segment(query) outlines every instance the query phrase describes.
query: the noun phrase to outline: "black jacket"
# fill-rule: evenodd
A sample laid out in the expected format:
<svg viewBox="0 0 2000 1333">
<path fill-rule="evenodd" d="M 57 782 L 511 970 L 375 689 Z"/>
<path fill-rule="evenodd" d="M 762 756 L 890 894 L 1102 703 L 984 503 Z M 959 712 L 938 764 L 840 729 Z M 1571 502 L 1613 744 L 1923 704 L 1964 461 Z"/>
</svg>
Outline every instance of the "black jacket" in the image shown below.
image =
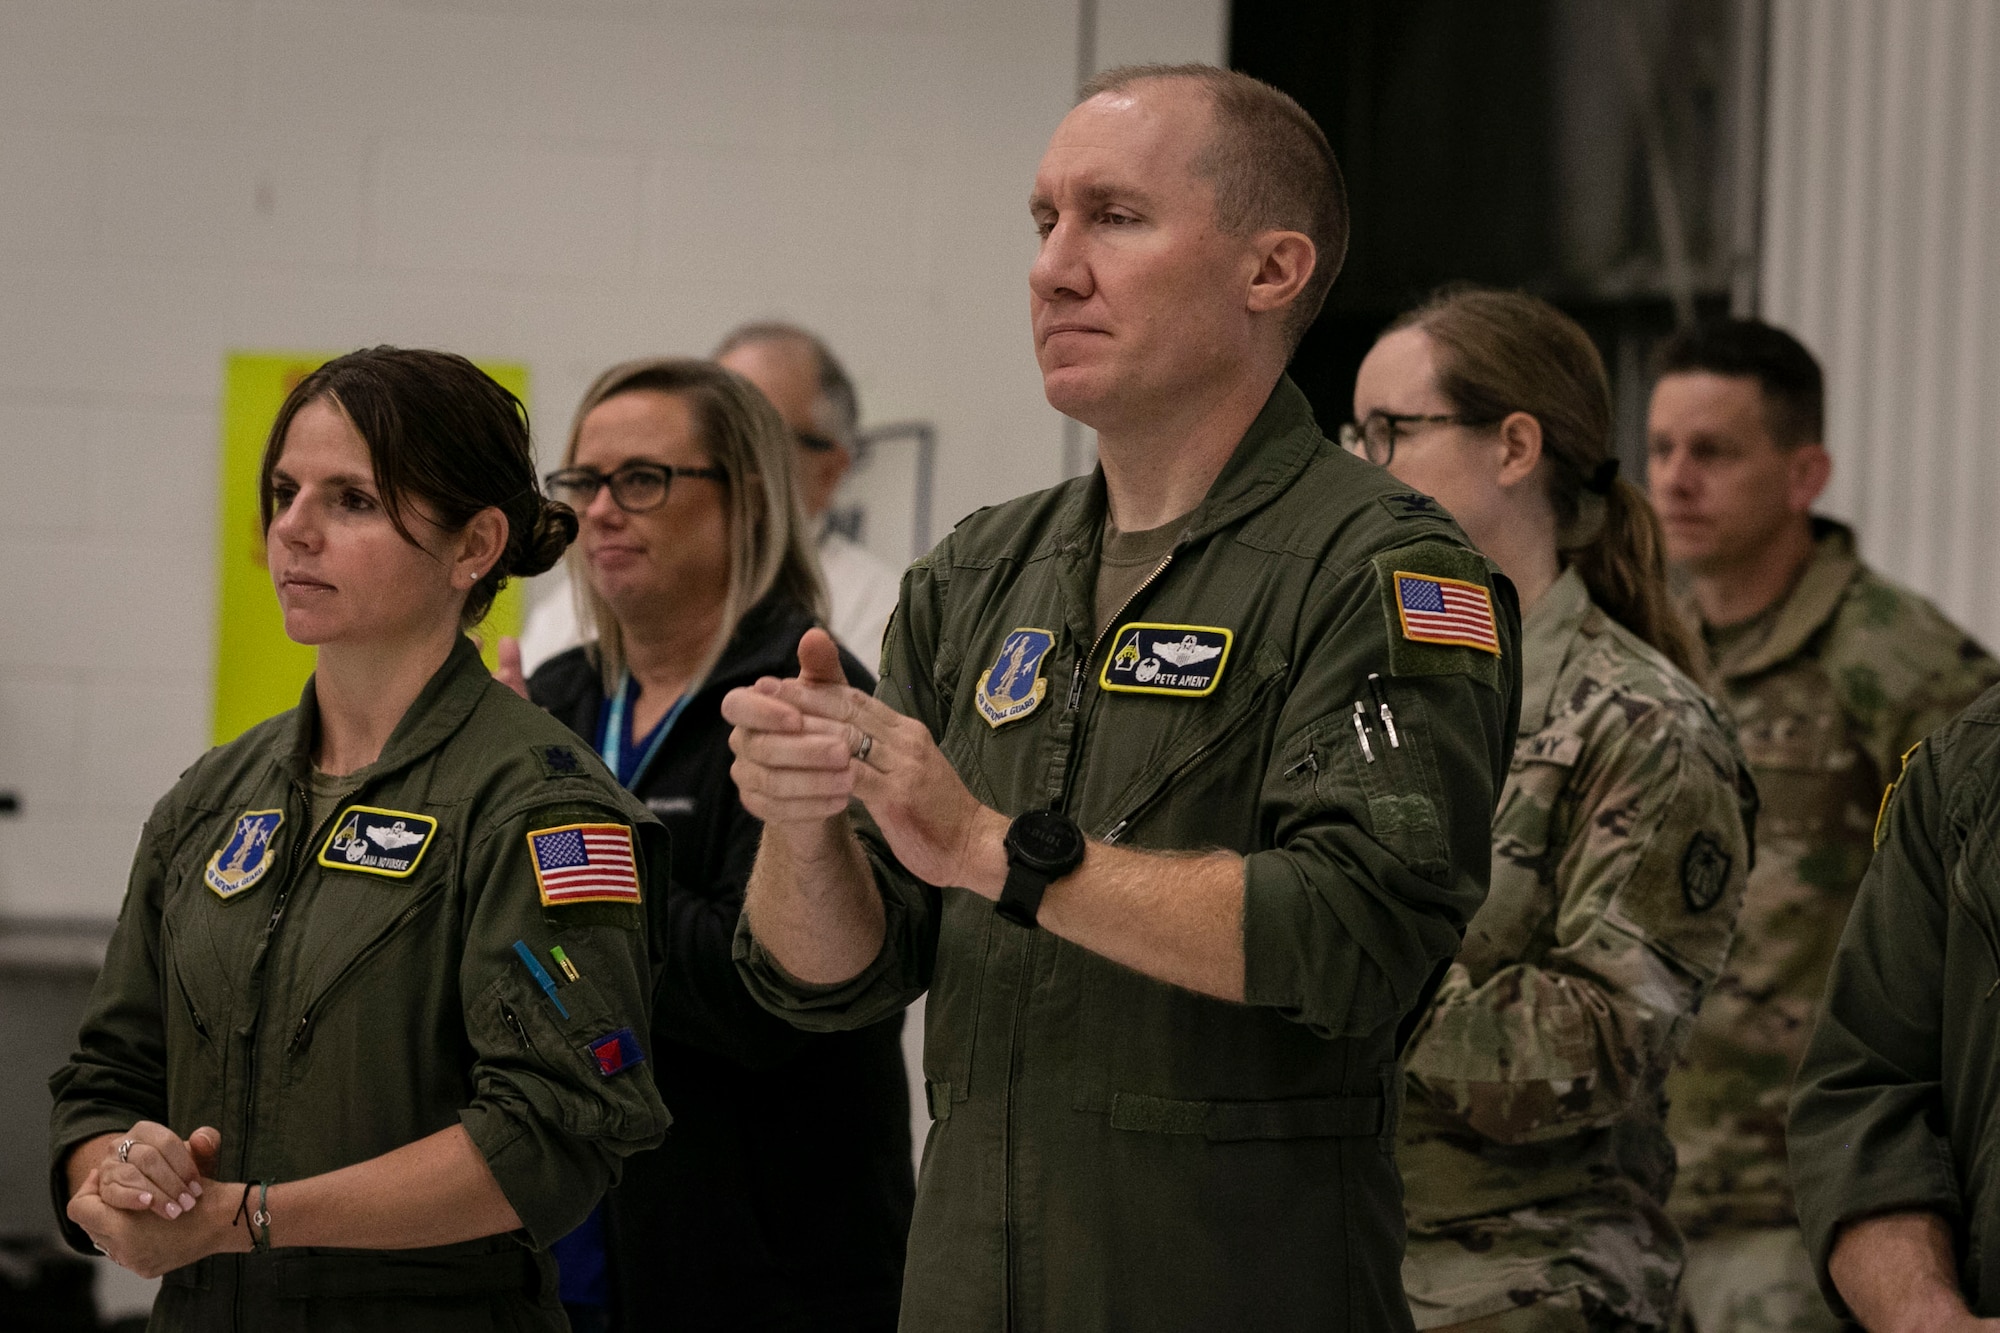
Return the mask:
<svg viewBox="0 0 2000 1333">
<path fill-rule="evenodd" d="M 627 1158 L 622 1182 L 607 1198 L 606 1236 L 616 1328 L 631 1330 L 894 1329 L 906 1242 L 914 1196 L 908 1090 L 900 1043 L 901 1015 L 849 1033 L 807 1034 L 757 1005 L 736 972 L 730 949 L 762 827 L 738 799 L 720 703 L 727 691 L 763 676 L 797 674 L 796 643 L 813 621 L 801 608 L 768 601 L 752 611 L 633 789 L 672 833 L 673 887 L 649 904 L 659 976 L 654 1002 L 652 1067 L 674 1123 L 662 1148 Z M 582 647 L 546 662 L 529 682 L 531 698 L 592 743 L 605 700 L 599 672 Z M 841 653 L 850 683 L 871 690 L 873 681 L 857 659 Z"/>
</svg>

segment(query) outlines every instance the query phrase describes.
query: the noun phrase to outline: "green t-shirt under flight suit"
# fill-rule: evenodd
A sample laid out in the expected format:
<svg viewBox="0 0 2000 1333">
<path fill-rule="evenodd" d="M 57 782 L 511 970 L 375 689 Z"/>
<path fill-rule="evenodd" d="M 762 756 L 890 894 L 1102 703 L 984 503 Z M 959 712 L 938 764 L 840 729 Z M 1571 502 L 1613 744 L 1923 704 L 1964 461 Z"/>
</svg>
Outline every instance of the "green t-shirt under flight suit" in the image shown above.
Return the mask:
<svg viewBox="0 0 2000 1333">
<path fill-rule="evenodd" d="M 149 1118 L 185 1137 L 204 1124 L 221 1131 L 220 1180 L 285 1182 L 361 1163 L 453 1125 L 463 1125 L 523 1224 L 520 1232 L 427 1249 L 391 1252 L 285 1248 L 285 1216 L 274 1195 L 270 1253 L 215 1255 L 165 1275 L 152 1329 L 555 1330 L 565 1326 L 546 1245 L 582 1221 L 630 1153 L 659 1144 L 669 1122 L 646 1063 L 651 976 L 642 900 L 666 884 L 665 831 L 560 724 L 495 681 L 463 638 L 405 715 L 358 788 L 307 829 L 317 711 L 310 682 L 300 705 L 202 757 L 158 804 L 144 828 L 123 910 L 69 1063 L 53 1075 L 52 1190 L 59 1219 L 68 1195 L 62 1164 L 75 1144 Z M 518 940 L 557 985 L 552 1000 L 514 948 Z M 88 1237 L 65 1221 L 67 1239 L 87 1254 Z M 198 1207 L 235 1209 L 238 1199 L 203 1198 Z M 553 947 L 562 947 L 577 976 L 560 968 Z"/>
<path fill-rule="evenodd" d="M 1391 1330 L 1411 1327 L 1400 1279 L 1403 1227 L 1395 1162 L 1398 1028 L 1449 959 L 1486 890 L 1493 806 L 1508 764 L 1519 702 L 1518 613 L 1510 588 L 1433 503 L 1327 441 L 1299 390 L 1284 379 L 1182 531 L 1166 563 L 1098 632 L 1093 612 L 1106 501 L 1101 473 L 973 515 L 906 575 L 878 697 L 925 723 L 976 798 L 1009 815 L 1055 804 L 1092 838 L 1162 853 L 1228 849 L 1244 856 L 1246 1004 L 1227 1003 L 1140 975 L 1051 934 L 1002 921 L 983 897 L 916 881 L 863 819 L 862 840 L 888 911 L 885 946 L 861 976 L 831 988 L 796 983 L 739 927 L 738 962 L 760 1000 L 805 1027 L 859 1027 L 929 991 L 924 1064 L 931 1115 L 905 1280 L 902 1326 L 910 1330 Z"/>
</svg>

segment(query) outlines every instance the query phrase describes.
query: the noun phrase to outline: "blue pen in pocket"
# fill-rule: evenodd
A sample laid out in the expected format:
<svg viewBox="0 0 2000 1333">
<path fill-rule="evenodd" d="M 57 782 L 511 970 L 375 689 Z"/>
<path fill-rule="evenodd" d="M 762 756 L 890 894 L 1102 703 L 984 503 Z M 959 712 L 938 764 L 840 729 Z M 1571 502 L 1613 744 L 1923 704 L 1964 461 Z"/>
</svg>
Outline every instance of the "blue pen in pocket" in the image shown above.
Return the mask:
<svg viewBox="0 0 2000 1333">
<path fill-rule="evenodd" d="M 570 1018 L 569 1012 L 559 997 L 553 979 L 523 940 L 516 940 L 512 947 L 563 1019 Z"/>
</svg>

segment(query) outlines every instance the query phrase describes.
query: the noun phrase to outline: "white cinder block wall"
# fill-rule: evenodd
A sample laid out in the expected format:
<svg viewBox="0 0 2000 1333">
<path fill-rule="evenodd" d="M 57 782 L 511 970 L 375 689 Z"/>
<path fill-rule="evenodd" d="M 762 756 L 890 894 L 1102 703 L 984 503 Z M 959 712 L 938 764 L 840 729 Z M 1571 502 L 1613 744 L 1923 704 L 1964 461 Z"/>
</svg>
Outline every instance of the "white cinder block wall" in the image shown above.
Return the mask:
<svg viewBox="0 0 2000 1333">
<path fill-rule="evenodd" d="M 206 745 L 211 682 L 215 482 L 222 359 L 229 349 L 339 350 L 379 342 L 431 345 L 531 366 L 535 423 L 545 451 L 558 446 L 582 386 L 607 363 L 639 353 L 702 351 L 739 319 L 780 314 L 823 329 L 857 374 L 869 419 L 930 418 L 941 436 L 937 521 L 1057 479 L 1061 423 L 1042 400 L 1027 335 L 1025 273 L 1034 246 L 1023 203 L 1042 144 L 1068 104 L 1079 64 L 1080 14 L 1095 13 L 1095 60 L 1221 58 L 1223 0 L 876 0 L 440 0 L 282 4 L 263 0 L 5 0 L 0 5 L 0 462 L 7 480 L 0 536 L 0 787 L 21 793 L 23 814 L 0 820 L 0 917 L 109 917 L 117 910 L 136 833 L 151 803 Z"/>
</svg>

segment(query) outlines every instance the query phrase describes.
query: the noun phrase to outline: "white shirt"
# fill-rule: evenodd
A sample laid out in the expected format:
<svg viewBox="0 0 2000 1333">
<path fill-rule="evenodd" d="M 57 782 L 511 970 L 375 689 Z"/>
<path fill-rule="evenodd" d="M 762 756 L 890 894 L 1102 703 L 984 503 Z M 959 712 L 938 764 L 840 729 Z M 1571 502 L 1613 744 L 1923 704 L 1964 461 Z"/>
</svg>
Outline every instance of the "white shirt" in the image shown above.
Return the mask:
<svg viewBox="0 0 2000 1333">
<path fill-rule="evenodd" d="M 817 550 L 831 603 L 831 631 L 837 640 L 873 672 L 878 672 L 882 640 L 899 596 L 901 572 L 860 545 L 833 531 L 824 531 Z M 540 580 L 539 594 L 527 613 L 520 637 L 524 674 L 531 675 L 541 664 L 582 642 L 573 590 L 565 564 Z"/>
</svg>

